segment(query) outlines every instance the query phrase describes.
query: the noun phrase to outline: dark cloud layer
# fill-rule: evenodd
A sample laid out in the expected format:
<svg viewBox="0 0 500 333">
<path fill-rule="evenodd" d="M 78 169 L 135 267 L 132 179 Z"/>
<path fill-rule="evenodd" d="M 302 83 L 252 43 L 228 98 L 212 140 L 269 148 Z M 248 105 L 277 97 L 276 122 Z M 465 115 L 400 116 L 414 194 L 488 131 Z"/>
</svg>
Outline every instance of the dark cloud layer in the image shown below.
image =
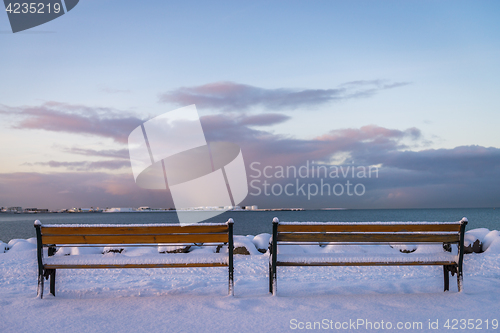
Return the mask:
<svg viewBox="0 0 500 333">
<path fill-rule="evenodd" d="M 335 88 L 329 89 L 295 89 L 287 88 L 269 89 L 231 82 L 216 82 L 198 86 L 179 88 L 160 95 L 160 101 L 181 105 L 195 104 L 199 107 L 225 111 L 244 111 L 254 107 L 261 107 L 270 110 L 292 110 L 304 107 L 313 107 L 331 102 L 357 98 L 369 97 L 383 90 L 399 87 L 409 84 L 408 82 L 398 82 L 392 83 L 385 80 L 372 80 L 370 81 L 354 81 L 345 83 Z"/>
<path fill-rule="evenodd" d="M 229 141 L 237 143 L 241 147 L 249 176 L 253 174 L 249 164 L 259 162 L 261 166 L 302 166 L 313 161 L 329 165 L 333 159 L 345 167 L 354 165 L 359 166 L 380 165 L 378 177 L 361 180 L 366 188 L 364 196 L 316 197 L 308 200 L 302 196 L 248 196 L 243 205 L 255 204 L 265 207 L 304 207 L 308 208 L 331 207 L 366 208 L 468 207 L 497 206 L 500 193 L 500 149 L 491 147 L 463 146 L 450 149 L 436 149 L 414 150 L 426 142 L 418 128 L 392 129 L 370 124 L 359 128 L 335 129 L 311 139 L 298 139 L 292 136 L 274 134 L 269 126 L 287 121 L 290 117 L 280 114 L 241 114 L 234 113 L 203 116 L 201 122 L 208 142 L 219 141 Z M 45 206 L 49 208 L 57 208 L 77 206 L 142 206 L 171 207 L 172 203 L 168 192 L 142 190 L 136 185 L 130 172 L 127 150 L 93 149 L 83 147 L 63 148 L 66 153 L 105 158 L 96 162 L 36 161 L 32 164 L 52 167 L 58 173 L 16 173 L 0 174 L 0 205 Z M 0 112 L 26 117 L 16 126 L 25 129 L 33 128 L 110 137 L 119 142 L 125 142 L 130 131 L 143 121 L 135 117 L 120 114 L 112 110 L 49 103 L 37 108 L 2 108 Z M 364 86 L 367 82 L 352 82 L 345 85 Z M 289 182 L 289 178 L 269 180 L 280 183 Z M 307 183 L 318 184 L 319 179 L 310 179 Z M 56 129 L 48 120 L 60 125 Z"/>
<path fill-rule="evenodd" d="M 87 156 L 108 157 L 122 159 L 129 159 L 129 154 L 128 149 L 124 149 L 114 150 L 111 149 L 105 150 L 83 149 L 85 148 L 71 147 L 73 148 L 62 148 L 62 151 L 69 153 Z"/>
<path fill-rule="evenodd" d="M 354 185 L 360 183 L 365 186 L 366 192 L 363 196 L 333 195 L 314 196 L 309 200 L 304 195 L 286 196 L 267 196 L 263 193 L 259 196 L 250 195 L 243 201 L 242 206 L 256 204 L 262 207 L 301 207 L 310 208 L 333 207 L 360 208 L 429 208 L 452 207 L 498 207 L 498 199 L 500 195 L 500 149 L 475 146 L 465 146 L 452 149 L 428 150 L 414 152 L 396 151 L 388 150 L 387 146 L 381 147 L 377 156 L 370 156 L 368 162 L 381 164 L 377 175 L 370 178 L 342 177 L 337 179 L 327 178 L 322 179 L 332 186 L 337 183 L 345 184 L 348 179 Z M 139 188 L 125 167 L 120 174 L 90 171 L 47 173 L 16 173 L 0 174 L 0 202 L 4 205 L 15 205 L 54 208 L 61 208 L 77 206 L 136 206 L 173 207 L 169 191 L 152 191 Z M 266 166 L 294 166 L 298 168 L 319 159 L 308 159 L 315 154 L 307 155 L 297 154 L 291 149 L 287 151 L 275 152 L 276 147 L 266 149 L 261 145 L 268 141 L 263 140 L 260 145 L 253 147 L 246 145 L 242 146 L 249 181 L 256 179 L 267 180 L 269 184 L 280 184 L 295 183 L 296 178 L 253 178 L 257 175 L 249 165 L 254 162 L 261 162 L 257 168 L 261 170 Z M 317 177 L 308 179 L 298 179 L 303 184 L 320 184 L 321 179 Z M 346 161 L 342 167 L 363 166 L 363 162 L 351 164 Z M 378 148 L 375 144 L 366 143 L 374 149 Z M 440 159 L 433 160 L 433 155 L 440 155 Z M 313 147 L 313 142 L 303 144 Z M 255 193 L 254 189 L 250 188 L 250 193 Z M 276 158 L 270 155 L 276 152 Z M 261 153 L 253 150 L 259 148 Z"/>
<path fill-rule="evenodd" d="M 113 174 L 98 172 L 60 172 L 47 174 L 37 173 L 14 173 L 0 174 L 0 187 L 4 190 L 0 191 L 0 199 L 1 205 L 20 205 L 24 207 L 31 207 L 55 209 L 77 207 L 131 207 L 149 205 L 156 207 L 172 207 L 172 202 L 169 192 L 154 190 L 145 190 L 137 187 L 131 174 L 127 173 L 119 174 Z"/>
<path fill-rule="evenodd" d="M 291 137 L 273 134 L 270 132 L 248 126 L 245 117 L 230 115 L 212 115 L 202 117 L 201 121 L 208 141 L 232 141 L 239 144 L 245 155 L 245 159 L 273 165 L 294 165 L 306 160 L 329 162 L 333 155 L 344 153 L 368 153 L 397 151 L 408 147 L 403 143 L 403 139 L 416 142 L 422 138 L 419 129 L 413 128 L 402 130 L 388 129 L 374 125 L 370 125 L 355 129 L 345 129 L 333 130 L 326 134 L 310 140 L 298 139 Z"/>
</svg>

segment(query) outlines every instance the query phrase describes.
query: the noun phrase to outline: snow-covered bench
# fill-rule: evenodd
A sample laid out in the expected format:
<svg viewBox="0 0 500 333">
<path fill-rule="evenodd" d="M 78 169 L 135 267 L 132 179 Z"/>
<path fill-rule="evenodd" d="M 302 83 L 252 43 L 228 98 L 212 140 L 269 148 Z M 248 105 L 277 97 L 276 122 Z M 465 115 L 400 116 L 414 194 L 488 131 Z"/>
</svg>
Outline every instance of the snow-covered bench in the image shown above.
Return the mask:
<svg viewBox="0 0 500 333">
<path fill-rule="evenodd" d="M 408 265 L 442 265 L 444 272 L 444 291 L 449 290 L 449 273 L 457 274 L 458 291 L 462 291 L 463 279 L 463 273 L 464 236 L 467 219 L 465 218 L 458 222 L 405 222 L 348 223 L 284 222 L 279 222 L 278 218 L 273 218 L 273 234 L 270 246 L 269 275 L 269 292 L 276 295 L 277 275 L 277 266 L 385 266 Z M 443 245 L 443 249 L 435 253 L 402 253 L 398 251 L 382 251 L 369 254 L 349 253 L 330 253 L 296 254 L 291 251 L 283 251 L 286 245 L 329 244 L 342 245 L 370 245 L 386 243 L 393 245 L 413 245 L 417 243 L 438 243 Z M 452 250 L 451 244 L 458 244 Z"/>
<path fill-rule="evenodd" d="M 170 224 L 102 225 L 70 225 L 66 224 L 50 225 L 43 225 L 38 219 L 34 224 L 37 236 L 38 277 L 38 295 L 43 298 L 44 280 L 50 278 L 50 293 L 55 294 L 55 278 L 57 269 L 99 269 L 122 268 L 157 268 L 180 267 L 228 267 L 229 273 L 229 295 L 234 294 L 233 269 L 233 220 L 229 219 L 226 223 L 217 224 L 209 223 L 184 226 Z M 115 256 L 106 256 L 101 254 L 87 255 L 55 255 L 58 248 L 67 247 L 141 246 L 146 245 L 152 246 L 157 244 L 164 245 L 176 244 L 197 245 L 226 245 L 228 249 L 227 253 L 187 254 L 159 254 L 137 257 Z"/>
</svg>

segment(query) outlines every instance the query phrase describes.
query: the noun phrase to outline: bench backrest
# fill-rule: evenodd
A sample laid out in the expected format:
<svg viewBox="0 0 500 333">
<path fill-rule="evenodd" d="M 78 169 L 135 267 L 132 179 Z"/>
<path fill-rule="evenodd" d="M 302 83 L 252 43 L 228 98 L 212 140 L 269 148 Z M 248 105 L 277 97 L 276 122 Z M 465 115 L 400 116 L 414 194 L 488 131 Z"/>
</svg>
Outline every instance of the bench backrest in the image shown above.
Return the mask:
<svg viewBox="0 0 500 333">
<path fill-rule="evenodd" d="M 153 244 L 166 243 L 171 244 L 188 243 L 228 243 L 232 237 L 232 223 L 228 223 L 222 224 L 200 224 L 188 226 L 183 226 L 167 224 L 142 225 L 39 225 L 39 229 L 42 246 L 59 244 L 76 245 L 86 245 L 131 244 Z"/>
<path fill-rule="evenodd" d="M 363 242 L 413 242 L 417 243 L 424 242 L 459 243 L 463 236 L 467 222 L 466 220 L 455 222 L 431 223 L 421 222 L 409 223 L 395 222 L 363 223 L 302 223 L 298 222 L 292 223 L 287 222 L 281 223 L 276 220 L 273 223 L 273 235 L 278 242 L 291 242 L 295 243 L 310 242 L 342 242 L 340 243 Z"/>
</svg>

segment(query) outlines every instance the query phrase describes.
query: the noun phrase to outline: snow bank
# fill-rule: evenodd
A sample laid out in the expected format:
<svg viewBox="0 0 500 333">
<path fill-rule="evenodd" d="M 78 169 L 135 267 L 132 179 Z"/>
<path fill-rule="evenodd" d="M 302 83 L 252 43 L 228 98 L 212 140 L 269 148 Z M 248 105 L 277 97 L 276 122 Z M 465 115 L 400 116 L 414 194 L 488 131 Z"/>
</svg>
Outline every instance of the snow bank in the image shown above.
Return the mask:
<svg viewBox="0 0 500 333">
<path fill-rule="evenodd" d="M 227 248 L 228 247 L 220 246 L 192 246 L 189 252 L 191 254 L 196 254 L 194 255 L 201 254 L 210 254 L 217 253 L 218 248 L 219 249 L 219 253 L 227 253 Z M 226 249 L 224 252 L 223 248 L 225 248 Z"/>
<path fill-rule="evenodd" d="M 484 251 L 483 246 L 483 242 L 484 238 L 491 230 L 484 228 L 474 229 L 470 230 L 465 233 L 464 241 L 465 251 L 466 254 L 471 253 L 481 253 Z"/>
<path fill-rule="evenodd" d="M 147 256 L 154 255 L 158 255 L 158 252 L 157 247 L 146 247 L 143 246 L 139 247 L 124 247 L 122 253 L 120 254 L 131 257 Z M 115 254 L 117 253 L 110 252 L 110 254 Z"/>
<path fill-rule="evenodd" d="M 268 250 L 271 237 L 271 234 L 267 233 L 262 233 L 254 237 L 252 241 L 255 246 L 259 252 L 264 253 Z"/>
<path fill-rule="evenodd" d="M 305 249 L 300 245 L 288 245 L 284 246 L 278 246 L 277 252 L 279 257 L 282 255 L 298 254 L 302 254 L 306 253 Z"/>
<path fill-rule="evenodd" d="M 234 254 L 238 254 L 261 255 L 261 252 L 259 252 L 253 242 L 254 237 L 252 235 L 252 240 L 248 237 L 244 236 L 234 236 Z"/>
<path fill-rule="evenodd" d="M 468 236 L 470 238 L 468 239 L 474 238 L 475 240 L 479 240 L 482 244 L 485 237 L 490 231 L 489 229 L 485 228 L 479 228 L 475 229 L 472 229 L 468 231 L 466 231 L 465 236 L 466 236 L 465 240 L 466 240 L 465 246 L 467 246 L 471 244 L 472 243 L 467 243 Z"/>
<path fill-rule="evenodd" d="M 282 242 L 278 248 L 278 254 L 310 254 L 333 253 L 364 253 L 393 254 L 397 252 L 408 254 L 413 253 L 435 253 L 444 252 L 441 244 L 401 244 L 395 243 L 371 245 L 344 245 L 336 243 L 318 243 L 302 245 L 286 245 Z M 135 247 L 129 246 L 112 245 L 96 247 L 58 247 L 55 256 L 70 256 L 96 254 L 119 253 L 131 256 L 139 256 L 152 254 L 183 253 L 207 254 L 214 253 L 227 253 L 227 246 L 206 246 L 167 244 L 159 244 L 155 245 Z M 465 239 L 466 253 L 489 251 L 489 253 L 500 253 L 500 231 L 491 231 L 485 228 L 478 228 L 466 232 Z M 267 252 L 271 236 L 267 233 L 263 233 L 256 236 L 251 235 L 243 236 L 234 235 L 235 254 L 260 255 Z M 28 239 L 13 239 L 7 244 L 0 242 L 0 253 L 11 251 L 28 251 L 36 248 L 36 238 Z M 452 250 L 454 254 L 458 251 L 456 245 L 452 245 Z"/>
<path fill-rule="evenodd" d="M 37 248 L 36 238 L 31 238 L 29 239 L 14 239 L 10 241 L 9 240 L 8 246 L 9 250 L 8 251 L 18 252 L 19 251 L 27 251 L 32 250 Z"/>
<path fill-rule="evenodd" d="M 415 252 L 418 246 L 417 244 L 407 244 L 389 243 L 390 247 L 400 251 L 402 253 L 410 253 Z"/>
<path fill-rule="evenodd" d="M 161 253 L 188 253 L 193 245 L 181 245 L 163 244 L 158 244 L 158 252 Z"/>
<path fill-rule="evenodd" d="M 500 254 L 500 232 L 496 230 L 493 230 L 484 236 L 483 243 L 483 250 L 484 252 Z"/>
<path fill-rule="evenodd" d="M 341 244 L 330 243 L 322 249 L 322 253 L 332 253 L 339 254 L 348 253 L 352 254 L 359 253 L 361 254 L 368 253 L 390 254 L 399 252 L 397 250 L 393 249 L 388 245 L 384 244 L 376 245 L 355 245 L 355 243 L 347 245 Z"/>
<path fill-rule="evenodd" d="M 102 254 L 103 252 L 103 247 L 59 247 L 54 255 L 55 256 L 68 256 L 70 255 L 75 256 L 79 255 L 98 254 Z"/>
</svg>

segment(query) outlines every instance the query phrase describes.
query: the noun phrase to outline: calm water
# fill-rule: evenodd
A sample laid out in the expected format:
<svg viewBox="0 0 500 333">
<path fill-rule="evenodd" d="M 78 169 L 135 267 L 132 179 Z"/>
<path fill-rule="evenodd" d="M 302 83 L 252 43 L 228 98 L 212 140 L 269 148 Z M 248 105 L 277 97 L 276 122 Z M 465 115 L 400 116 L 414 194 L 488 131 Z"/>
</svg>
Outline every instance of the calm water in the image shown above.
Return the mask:
<svg viewBox="0 0 500 333">
<path fill-rule="evenodd" d="M 259 212 L 227 212 L 209 220 L 209 222 L 225 222 L 230 216 L 235 220 L 234 228 L 235 234 L 240 235 L 267 233 L 271 233 L 273 217 L 277 217 L 282 221 L 357 222 L 386 221 L 427 221 L 431 222 L 438 221 L 457 221 L 465 216 L 470 220 L 466 230 L 483 227 L 493 230 L 500 230 L 500 209 L 486 208 L 470 208 L 468 209 L 391 209 L 369 210 L 342 210 L 328 211 L 322 210 Z M 44 224 L 107 224 L 178 223 L 176 214 L 171 212 L 164 213 L 120 213 L 104 214 L 100 213 L 64 214 L 0 214 L 0 240 L 6 242 L 12 239 L 19 238 L 25 239 L 36 236 L 33 224 L 34 220 L 38 219 Z"/>
</svg>

